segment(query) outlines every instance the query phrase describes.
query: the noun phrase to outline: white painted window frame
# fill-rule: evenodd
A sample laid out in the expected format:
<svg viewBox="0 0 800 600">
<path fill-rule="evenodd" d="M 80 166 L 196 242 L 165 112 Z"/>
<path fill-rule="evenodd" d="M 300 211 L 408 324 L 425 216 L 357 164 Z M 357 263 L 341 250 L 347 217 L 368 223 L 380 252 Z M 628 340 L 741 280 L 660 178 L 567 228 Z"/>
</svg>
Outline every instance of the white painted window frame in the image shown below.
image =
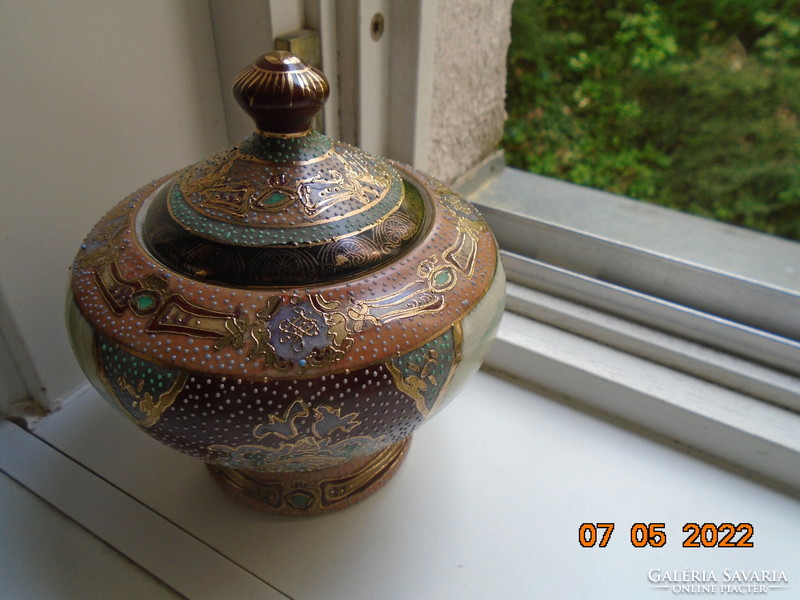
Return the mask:
<svg viewBox="0 0 800 600">
<path fill-rule="evenodd" d="M 423 169 L 427 166 L 433 78 L 433 55 L 438 1 L 434 0 L 405 0 L 401 2 L 386 0 L 264 0 L 260 2 L 228 2 L 224 0 L 209 0 L 230 142 L 234 143 L 251 133 L 252 125 L 227 92 L 241 67 L 272 46 L 276 37 L 304 28 L 316 29 L 320 34 L 322 66 L 331 86 L 331 93 L 324 109 L 325 133 L 330 137 L 356 145 L 369 152 L 394 159 Z M 371 33 L 371 24 L 375 15 L 381 15 L 384 28 L 377 40 Z"/>
<path fill-rule="evenodd" d="M 727 369 L 716 376 L 678 358 L 658 358 L 657 353 L 631 346 L 627 349 L 678 368 L 761 397 L 797 412 L 800 406 L 800 244 L 752 232 L 606 193 L 507 168 L 474 198 L 492 226 L 503 250 L 510 281 L 698 344 L 732 358 L 736 371 L 753 371 L 749 379 L 763 381 L 760 386 L 733 382 L 737 374 Z M 512 293 L 509 304 L 519 313 L 533 310 Z M 575 325 L 577 334 L 589 335 L 586 330 Z M 701 360 L 695 352 L 690 358 Z"/>
<path fill-rule="evenodd" d="M 745 471 L 752 476 L 798 490 L 800 485 L 800 350 L 796 328 L 800 325 L 800 306 L 795 266 L 800 267 L 800 245 L 495 164 L 487 167 L 495 176 L 468 191 L 491 225 L 501 247 L 508 278 L 507 313 L 486 367 L 562 396 L 564 400 L 609 415 L 623 423 Z"/>
</svg>

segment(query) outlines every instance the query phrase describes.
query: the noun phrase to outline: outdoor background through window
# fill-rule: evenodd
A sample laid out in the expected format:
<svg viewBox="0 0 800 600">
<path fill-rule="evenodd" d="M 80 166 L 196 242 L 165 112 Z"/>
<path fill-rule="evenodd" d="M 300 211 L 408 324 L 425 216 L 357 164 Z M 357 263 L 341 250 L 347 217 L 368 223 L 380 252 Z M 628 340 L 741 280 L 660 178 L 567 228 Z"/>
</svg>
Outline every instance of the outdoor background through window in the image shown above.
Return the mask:
<svg viewBox="0 0 800 600">
<path fill-rule="evenodd" d="M 512 41 L 509 53 L 508 114 L 504 143 L 507 163 L 515 167 L 800 241 L 800 2 L 757 0 L 516 0 L 513 9 Z"/>
</svg>

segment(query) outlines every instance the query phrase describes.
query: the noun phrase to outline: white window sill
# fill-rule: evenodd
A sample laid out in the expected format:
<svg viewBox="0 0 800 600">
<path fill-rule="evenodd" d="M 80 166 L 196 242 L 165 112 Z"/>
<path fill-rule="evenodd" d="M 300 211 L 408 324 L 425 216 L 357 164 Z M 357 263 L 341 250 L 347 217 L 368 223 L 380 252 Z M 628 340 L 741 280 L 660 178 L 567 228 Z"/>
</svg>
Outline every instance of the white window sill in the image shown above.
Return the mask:
<svg viewBox="0 0 800 600">
<path fill-rule="evenodd" d="M 755 569 L 786 571 L 790 589 L 800 589 L 800 573 L 791 551 L 800 535 L 800 505 L 792 497 L 662 443 L 482 371 L 455 402 L 416 434 L 407 460 L 387 487 L 359 504 L 338 513 L 300 520 L 269 516 L 240 505 L 215 486 L 201 463 L 171 450 L 143 435 L 89 390 L 37 424 L 31 434 L 8 422 L 0 423 L 0 469 L 116 549 L 183 596 L 193 600 L 228 598 L 359 599 L 521 598 L 525 597 L 638 599 L 655 587 L 646 579 L 650 569 L 698 570 Z M 755 531 L 753 549 L 682 548 L 685 522 L 752 522 Z M 638 522 L 665 522 L 668 543 L 659 549 L 634 548 L 629 540 L 631 526 Z M 614 522 L 617 527 L 607 548 L 581 548 L 577 530 L 583 522 Z M 37 561 L 25 572 L 8 572 L 8 563 L 0 563 L 0 576 L 6 589 L 22 590 L 16 597 L 32 598 L 31 572 L 43 562 Z M 73 551 L 55 535 L 39 544 L 40 561 Z M 13 547 L 26 527 L 3 528 L 3 546 Z M 96 576 L 90 562 L 71 576 L 80 579 Z M 32 513 L 3 514 L 2 520 L 23 519 Z M 503 333 L 496 351 L 503 357 Z M 511 319 L 503 328 L 518 329 Z M 559 344 L 557 334 L 545 343 Z M 586 360 L 605 360 L 597 353 Z"/>
<path fill-rule="evenodd" d="M 555 391 L 563 400 L 617 419 L 621 423 L 669 443 L 675 443 L 759 480 L 800 496 L 800 415 L 761 400 L 610 346 L 513 313 L 506 313 L 485 367 L 539 388 Z M 741 362 L 652 331 L 643 330 L 649 337 L 641 343 L 674 343 L 687 359 L 700 364 L 709 353 L 717 362 L 745 369 Z M 610 324 L 616 330 L 602 329 L 604 336 L 637 334 L 641 328 L 586 309 L 581 309 L 586 322 L 600 329 Z M 510 283 L 510 296 L 541 295 Z M 576 308 L 562 301 L 545 297 L 550 306 Z"/>
<path fill-rule="evenodd" d="M 162 583 L 85 529 L 5 475 L 0 474 L 0 503 L 3 526 L 0 535 L 0 578 L 3 583 L 3 597 L 11 599 L 38 600 L 62 600 L 69 599 L 92 600 L 140 600 L 146 598 L 162 600 L 176 600 L 182 598 Z"/>
</svg>

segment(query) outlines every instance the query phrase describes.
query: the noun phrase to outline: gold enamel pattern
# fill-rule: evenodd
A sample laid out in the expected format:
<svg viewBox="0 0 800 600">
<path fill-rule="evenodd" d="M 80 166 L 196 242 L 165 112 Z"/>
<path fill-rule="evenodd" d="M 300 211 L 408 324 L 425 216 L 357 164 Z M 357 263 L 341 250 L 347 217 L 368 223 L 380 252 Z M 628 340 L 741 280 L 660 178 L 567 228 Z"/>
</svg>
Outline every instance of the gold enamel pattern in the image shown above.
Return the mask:
<svg viewBox="0 0 800 600">
<path fill-rule="evenodd" d="M 76 299 L 85 317 L 105 335 L 121 337 L 120 341 L 139 354 L 152 356 L 156 362 L 184 368 L 214 368 L 227 375 L 257 377 L 293 374 L 312 376 L 331 366 L 336 371 L 352 368 L 361 360 L 385 361 L 390 356 L 402 354 L 439 335 L 479 300 L 494 274 L 497 258 L 492 235 L 470 206 L 447 200 L 444 209 L 431 215 L 426 237 L 399 262 L 359 280 L 299 290 L 256 291 L 211 285 L 188 280 L 154 261 L 134 235 L 137 214 L 162 184 L 162 180 L 123 202 L 98 224 L 75 261 L 73 283 Z M 274 321 L 278 305 L 281 309 L 280 319 Z"/>
</svg>

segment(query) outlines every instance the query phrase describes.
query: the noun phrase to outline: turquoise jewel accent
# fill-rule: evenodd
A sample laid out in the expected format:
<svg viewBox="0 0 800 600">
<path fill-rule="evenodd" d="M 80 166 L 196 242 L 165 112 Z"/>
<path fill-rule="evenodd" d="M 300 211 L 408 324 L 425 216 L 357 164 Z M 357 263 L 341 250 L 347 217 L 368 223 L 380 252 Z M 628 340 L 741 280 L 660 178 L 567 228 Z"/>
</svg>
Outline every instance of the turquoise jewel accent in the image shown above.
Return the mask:
<svg viewBox="0 0 800 600">
<path fill-rule="evenodd" d="M 448 271 L 440 271 L 435 277 L 435 281 L 439 286 L 443 286 L 449 283 L 452 279 L 452 274 Z"/>
<path fill-rule="evenodd" d="M 144 294 L 137 296 L 134 300 L 140 310 L 146 310 L 153 307 L 155 304 L 155 300 L 149 295 Z"/>
<path fill-rule="evenodd" d="M 261 202 L 265 205 L 274 205 L 279 204 L 289 197 L 285 194 L 278 192 L 274 192 Z"/>
<path fill-rule="evenodd" d="M 299 510 L 304 510 L 310 507 L 314 501 L 313 496 L 308 492 L 301 490 L 297 490 L 286 495 L 285 500 L 291 506 Z"/>
</svg>

